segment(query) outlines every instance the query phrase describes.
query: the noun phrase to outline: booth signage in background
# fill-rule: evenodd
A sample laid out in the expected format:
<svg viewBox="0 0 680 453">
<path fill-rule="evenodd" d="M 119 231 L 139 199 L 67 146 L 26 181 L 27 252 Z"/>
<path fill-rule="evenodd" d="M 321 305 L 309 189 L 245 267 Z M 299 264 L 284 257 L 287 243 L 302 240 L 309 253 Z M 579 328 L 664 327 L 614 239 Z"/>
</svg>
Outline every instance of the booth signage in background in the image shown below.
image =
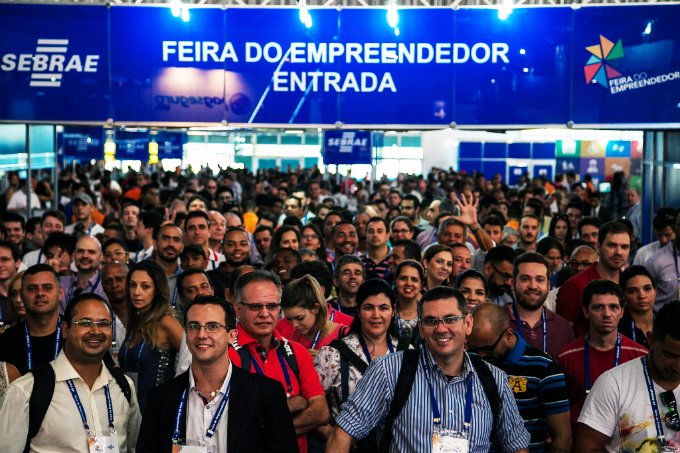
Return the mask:
<svg viewBox="0 0 680 453">
<path fill-rule="evenodd" d="M 185 132 L 160 131 L 154 136 L 158 147 L 158 159 L 182 159 L 183 155 L 183 147 L 187 142 L 187 136 Z"/>
<path fill-rule="evenodd" d="M 149 144 L 151 140 L 148 132 L 126 131 L 116 131 L 115 137 L 116 149 L 116 160 L 137 160 L 145 162 L 149 161 Z"/>
<path fill-rule="evenodd" d="M 69 162 L 73 160 L 80 162 L 88 162 L 92 160 L 102 160 L 104 153 L 104 132 L 102 127 L 81 127 L 65 126 L 62 135 L 62 157 L 63 161 Z"/>
<path fill-rule="evenodd" d="M 323 159 L 325 165 L 334 164 L 334 165 L 345 164 L 349 165 L 356 164 L 372 164 L 372 135 L 371 131 L 356 130 L 329 130 L 324 132 Z"/>
<path fill-rule="evenodd" d="M 517 8 L 503 21 L 495 8 L 410 8 L 398 10 L 398 24 L 387 24 L 385 8 L 322 8 L 310 10 L 311 23 L 302 24 L 299 8 L 234 8 L 208 7 L 191 9 L 188 23 L 172 15 L 170 7 L 1 4 L 0 13 L 0 120 L 25 121 L 91 121 L 193 123 L 336 125 L 447 125 L 528 126 L 557 125 L 666 124 L 680 122 L 676 97 L 667 95 L 680 90 L 680 5 L 659 5 Z"/>
</svg>

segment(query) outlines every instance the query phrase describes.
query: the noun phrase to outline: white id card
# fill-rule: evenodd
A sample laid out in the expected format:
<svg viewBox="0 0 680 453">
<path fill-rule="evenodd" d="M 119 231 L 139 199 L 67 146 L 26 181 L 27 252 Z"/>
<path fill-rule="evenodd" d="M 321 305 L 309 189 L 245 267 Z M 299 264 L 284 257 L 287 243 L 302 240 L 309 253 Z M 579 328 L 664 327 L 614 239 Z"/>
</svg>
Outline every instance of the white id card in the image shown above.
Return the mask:
<svg viewBox="0 0 680 453">
<path fill-rule="evenodd" d="M 468 453 L 469 449 L 468 439 L 465 433 L 447 430 L 443 430 L 433 435 L 433 453 Z"/>
<path fill-rule="evenodd" d="M 174 443 L 172 453 L 208 453 L 208 449 L 207 446 L 201 446 L 183 445 L 175 444 Z"/>
<path fill-rule="evenodd" d="M 119 453 L 118 441 L 115 435 L 114 436 L 110 435 L 107 436 L 103 435 L 96 435 L 88 437 L 88 443 L 89 453 Z"/>
</svg>

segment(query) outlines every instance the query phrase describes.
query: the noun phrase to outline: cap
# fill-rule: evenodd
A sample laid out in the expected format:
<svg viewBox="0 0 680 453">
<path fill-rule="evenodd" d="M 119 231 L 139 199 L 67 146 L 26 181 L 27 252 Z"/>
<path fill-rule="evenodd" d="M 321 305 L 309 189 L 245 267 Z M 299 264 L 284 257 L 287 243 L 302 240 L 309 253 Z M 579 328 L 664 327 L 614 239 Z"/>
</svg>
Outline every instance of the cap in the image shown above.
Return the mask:
<svg viewBox="0 0 680 453">
<path fill-rule="evenodd" d="M 74 204 L 76 201 L 80 201 L 84 203 L 89 205 L 93 205 L 93 202 L 91 197 L 85 193 L 79 193 L 74 196 L 73 200 Z"/>
</svg>

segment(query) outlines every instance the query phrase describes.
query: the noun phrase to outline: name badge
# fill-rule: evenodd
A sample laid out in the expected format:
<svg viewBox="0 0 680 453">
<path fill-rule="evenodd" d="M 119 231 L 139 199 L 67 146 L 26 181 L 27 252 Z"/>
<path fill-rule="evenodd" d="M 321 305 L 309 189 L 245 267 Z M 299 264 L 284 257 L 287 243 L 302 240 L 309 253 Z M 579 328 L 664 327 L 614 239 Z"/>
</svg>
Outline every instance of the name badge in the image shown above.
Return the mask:
<svg viewBox="0 0 680 453">
<path fill-rule="evenodd" d="M 88 438 L 88 445 L 89 453 L 119 453 L 118 441 L 116 437 L 111 435 L 106 436 L 104 435 L 95 435 Z"/>
<path fill-rule="evenodd" d="M 448 430 L 442 430 L 433 435 L 433 453 L 469 453 L 469 444 L 466 433 Z"/>
</svg>

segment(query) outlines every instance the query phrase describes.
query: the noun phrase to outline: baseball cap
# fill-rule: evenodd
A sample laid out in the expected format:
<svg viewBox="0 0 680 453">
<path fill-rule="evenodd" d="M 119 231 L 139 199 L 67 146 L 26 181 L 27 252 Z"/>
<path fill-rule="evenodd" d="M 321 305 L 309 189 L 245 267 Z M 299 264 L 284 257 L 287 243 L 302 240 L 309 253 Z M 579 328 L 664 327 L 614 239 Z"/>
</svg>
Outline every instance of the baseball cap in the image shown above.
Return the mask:
<svg viewBox="0 0 680 453">
<path fill-rule="evenodd" d="M 84 203 L 89 205 L 93 205 L 93 202 L 91 197 L 85 193 L 79 193 L 74 196 L 73 200 L 74 204 L 76 201 L 80 201 Z"/>
</svg>

